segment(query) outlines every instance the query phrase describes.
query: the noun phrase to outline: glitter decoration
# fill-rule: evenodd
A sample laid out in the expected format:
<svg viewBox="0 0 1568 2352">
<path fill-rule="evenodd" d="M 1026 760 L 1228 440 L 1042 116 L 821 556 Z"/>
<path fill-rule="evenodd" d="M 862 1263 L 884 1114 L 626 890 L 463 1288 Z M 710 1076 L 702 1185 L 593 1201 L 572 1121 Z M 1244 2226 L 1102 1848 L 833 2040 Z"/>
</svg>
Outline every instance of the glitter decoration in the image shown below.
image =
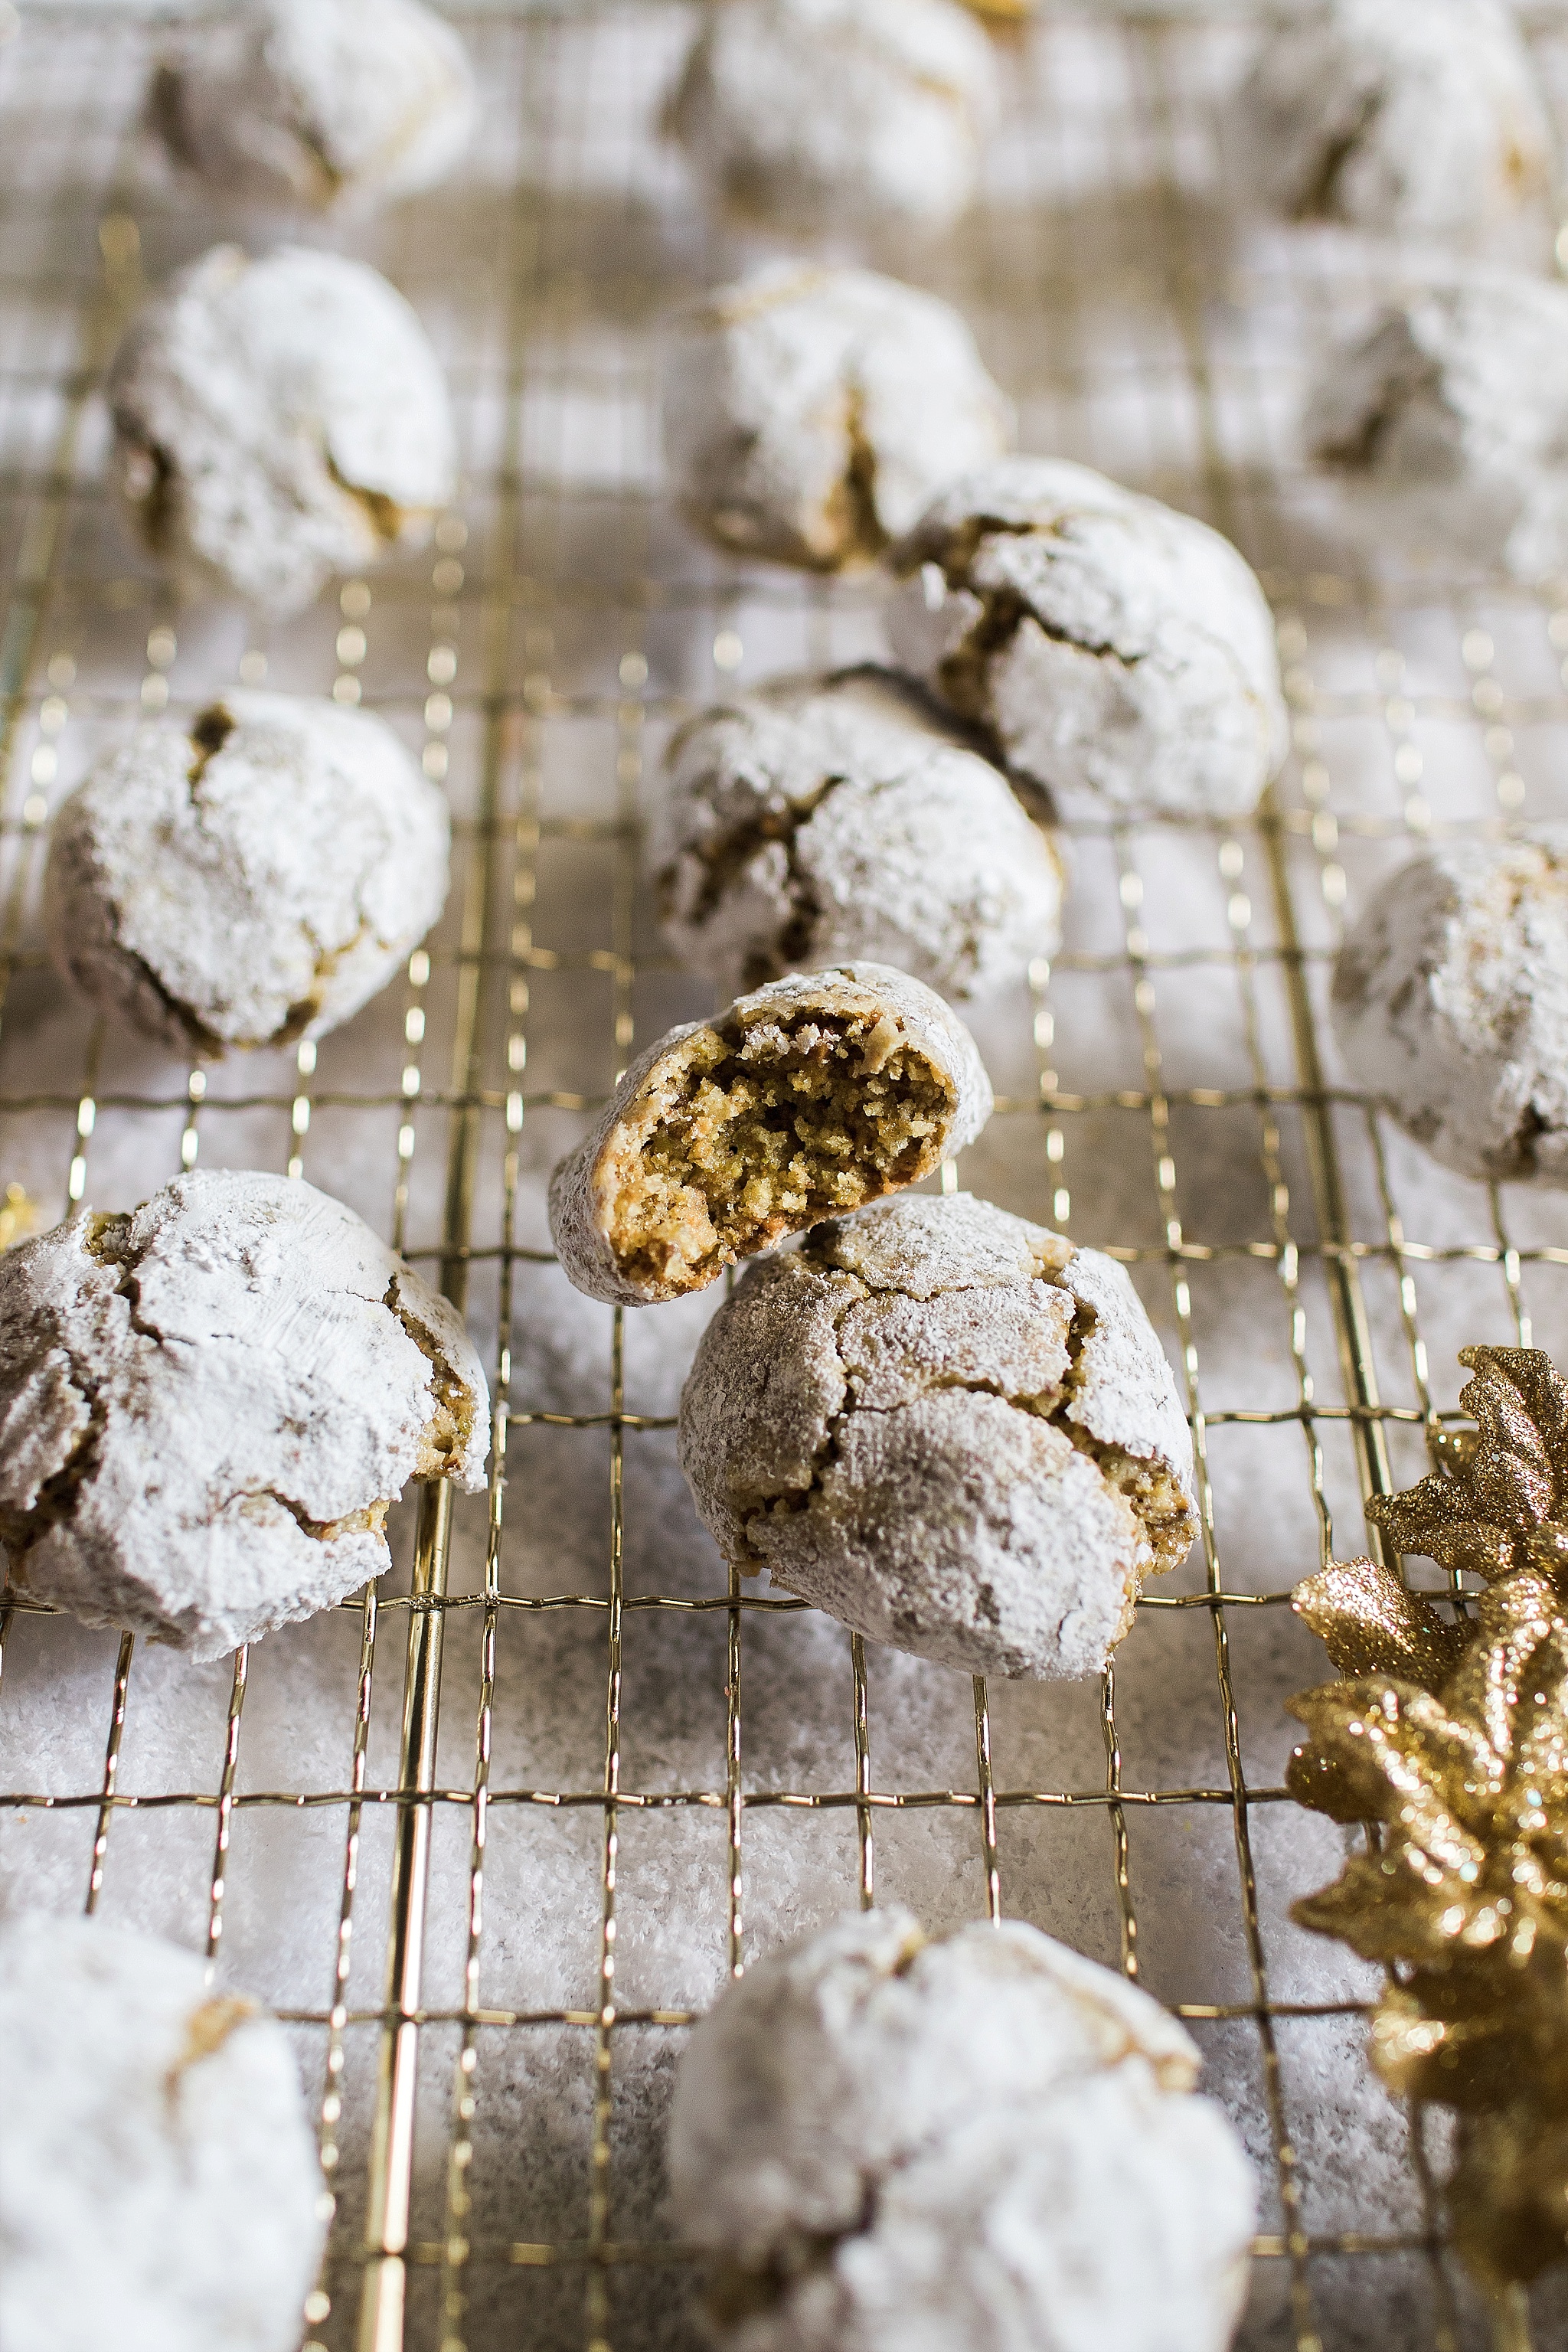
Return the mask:
<svg viewBox="0 0 1568 2352">
<path fill-rule="evenodd" d="M 1372 2057 L 1394 2094 L 1455 2109 L 1458 2122 L 1447 2194 L 1454 2243 L 1474 2277 L 1495 2294 L 1520 2287 L 1568 2252 L 1568 1386 L 1540 1350 L 1476 1348 L 1460 1355 L 1474 1375 L 1460 1398 L 1477 1428 L 1436 1439 L 1434 1472 L 1410 1491 L 1368 1507 L 1392 1546 L 1487 1580 L 1489 1588 L 1454 1618 L 1371 1559 L 1335 1564 L 1296 1589 L 1296 1610 L 1324 1640 L 1343 1678 L 1301 1695 L 1290 1704 L 1309 1735 L 1292 1755 L 1287 1782 L 1296 1799 L 1342 1823 L 1370 1824 L 1368 1844 L 1333 1885 L 1294 1905 L 1296 1921 L 1390 1969 L 1390 1982 L 1373 2017 Z"/>
</svg>

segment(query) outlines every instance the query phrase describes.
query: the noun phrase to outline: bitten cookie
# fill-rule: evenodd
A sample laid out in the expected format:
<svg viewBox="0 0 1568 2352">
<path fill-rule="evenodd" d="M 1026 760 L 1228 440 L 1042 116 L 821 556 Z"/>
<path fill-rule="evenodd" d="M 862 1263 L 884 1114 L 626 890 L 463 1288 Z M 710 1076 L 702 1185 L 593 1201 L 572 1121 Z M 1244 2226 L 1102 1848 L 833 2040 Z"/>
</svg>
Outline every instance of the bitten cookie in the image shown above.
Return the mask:
<svg viewBox="0 0 1568 2352">
<path fill-rule="evenodd" d="M 680 1402 L 679 1455 L 700 1514 L 728 1559 L 759 1570 L 868 1637 L 967 1672 L 1048 1680 L 1093 1675 L 1129 1629 L 1143 1577 L 1178 1566 L 1197 1533 L 1191 1440 L 1164 1353 L 1125 1272 L 1112 1261 L 965 1194 L 897 1200 L 812 1233 L 802 1247 L 751 1268 L 704 1332 Z"/>
<path fill-rule="evenodd" d="M 839 233 L 886 222 L 937 230 L 955 221 L 973 197 L 982 147 L 998 111 L 997 78 L 991 49 L 979 26 L 951 0 L 731 0 L 711 12 L 689 57 L 670 110 L 670 125 L 711 192 L 738 212 L 806 230 Z"/>
<path fill-rule="evenodd" d="M 447 174 L 470 138 L 477 115 L 476 90 L 466 50 L 456 31 L 421 0 L 243 0 L 243 5 L 180 43 L 155 76 L 149 111 L 172 157 L 225 197 L 341 213 L 361 213 L 432 185 Z"/>
<path fill-rule="evenodd" d="M 1555 158 L 1549 119 L 1512 13 L 1497 0 L 1423 0 L 1414 7 L 1379 0 L 1331 0 L 1301 20 L 1281 25 L 1268 37 L 1240 97 L 1237 131 L 1248 174 L 1266 203 L 1292 217 L 1332 216 L 1372 230 L 1436 236 L 1481 230 L 1549 194 Z"/>
<path fill-rule="evenodd" d="M 1207 527 L 1070 462 L 1017 456 L 956 481 L 889 553 L 889 566 L 907 582 L 889 609 L 889 630 L 898 660 L 994 740 L 1012 767 L 1045 789 L 1068 818 L 1125 814 L 1229 819 L 1249 813 L 1283 757 L 1289 736 L 1271 616 L 1255 575 L 1231 544 Z"/>
<path fill-rule="evenodd" d="M 1394 537 L 1488 565 L 1501 562 L 1514 576 L 1530 583 L 1568 568 L 1568 288 L 1512 272 L 1477 269 L 1418 288 L 1384 309 L 1368 331 L 1326 360 L 1309 400 L 1305 433 L 1312 456 L 1342 472 L 1352 493 L 1343 501 L 1346 522 L 1375 545 Z"/>
<path fill-rule="evenodd" d="M 1352 1075 L 1358 1086 L 1387 1100 L 1399 1122 L 1444 1164 L 1470 1178 L 1568 1187 L 1568 827 L 1550 827 L 1508 844 L 1451 843 L 1424 852 L 1384 883 L 1351 929 L 1336 967 L 1332 1003 L 1334 1028 Z"/>
<path fill-rule="evenodd" d="M 385 1515 L 411 1477 L 450 1477 L 472 1492 L 482 1488 L 489 1441 L 487 1381 L 458 1315 L 345 1207 L 304 1183 L 269 1175 L 198 1171 L 174 1180 L 131 1215 L 83 1214 L 0 1257 L 0 1530 L 16 1584 L 91 1624 L 132 1628 L 205 1660 L 334 1603 L 389 1566 Z"/>
<path fill-rule="evenodd" d="M 966 323 L 947 303 L 866 269 L 828 270 L 784 260 L 771 264 L 677 316 L 669 331 L 663 402 L 665 446 L 682 510 L 700 530 L 732 551 L 827 571 L 872 559 L 891 538 L 910 528 L 937 491 L 957 474 L 1005 452 L 1013 440 L 1013 408 L 986 373 Z"/>
<path fill-rule="evenodd" d="M 109 378 L 117 485 L 140 537 L 187 593 L 229 591 L 279 616 L 304 607 L 332 574 L 368 568 L 394 549 L 421 545 L 457 487 L 455 433 L 442 370 L 415 312 L 395 289 L 366 266 L 331 253 L 284 247 L 254 262 L 237 247 L 219 246 L 178 275 L 136 315 L 115 357 Z"/>
<path fill-rule="evenodd" d="M 197 1954 L 94 1920 L 33 1914 L 0 1927 L 0 2030 L 5 2105 L 0 2168 L 0 2338 L 10 2352 L 294 2352 L 325 2235 L 322 2177 L 288 2034 L 247 2000 L 210 1990 Z"/>
<path fill-rule="evenodd" d="M 1216 2105 L 1194 2094 L 1201 2059 L 1188 2034 L 1150 1996 L 1022 1923 L 977 1923 L 929 1941 L 906 1911 L 855 1914 L 748 1966 L 694 2030 L 677 2080 L 666 2156 L 677 2227 L 713 2262 L 705 2315 L 712 2340 L 733 2352 L 1223 2352 L 1242 2309 L 1257 2200 L 1250 2168 L 1237 2136 Z"/>
<path fill-rule="evenodd" d="M 706 1286 L 730 1265 L 796 1232 L 922 1179 L 979 1133 L 992 1110 L 992 1091 L 973 1038 L 940 996 L 906 974 L 869 961 L 810 975 L 792 974 L 740 999 L 716 1020 L 672 1029 L 632 1063 L 595 1129 L 555 1170 L 550 1191 L 551 1230 L 563 1267 L 577 1289 L 611 1304 L 656 1304 Z"/>
<path fill-rule="evenodd" d="M 649 855 L 666 940 L 681 961 L 731 992 L 798 970 L 872 958 L 909 972 L 952 1002 L 983 995 L 1025 974 L 1033 957 L 1053 955 L 1059 940 L 1063 871 L 1049 837 L 1024 814 L 1005 779 L 888 673 L 858 669 L 826 680 L 781 684 L 708 712 L 679 731 L 669 748 L 666 792 L 655 815 Z"/>
<path fill-rule="evenodd" d="M 171 1045 L 207 1055 L 321 1034 L 346 1020 L 382 988 L 440 913 L 447 886 L 449 821 L 446 800 L 380 719 L 326 701 L 243 692 L 198 714 L 188 732 L 171 725 L 146 728 L 108 758 L 62 805 L 53 833 L 44 903 L 56 962 L 96 1003 Z"/>
</svg>

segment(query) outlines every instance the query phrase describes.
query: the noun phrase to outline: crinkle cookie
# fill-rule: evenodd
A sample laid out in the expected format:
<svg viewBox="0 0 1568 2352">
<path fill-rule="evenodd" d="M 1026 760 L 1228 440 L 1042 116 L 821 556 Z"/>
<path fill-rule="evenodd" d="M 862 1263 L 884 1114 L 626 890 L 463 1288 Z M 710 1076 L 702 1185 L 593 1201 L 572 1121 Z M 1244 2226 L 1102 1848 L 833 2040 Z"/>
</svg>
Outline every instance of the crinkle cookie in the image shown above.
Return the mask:
<svg viewBox="0 0 1568 2352">
<path fill-rule="evenodd" d="M 719 543 L 739 552 L 824 570 L 870 560 L 893 537 L 910 528 L 934 494 L 958 473 L 1005 452 L 1013 440 L 1013 408 L 985 371 L 969 329 L 956 310 L 931 295 L 863 269 L 826 269 L 785 260 L 770 264 L 684 311 L 671 324 L 665 373 L 663 439 L 687 518 Z"/>
<path fill-rule="evenodd" d="M 1200 2054 L 1184 2030 L 1150 1996 L 1022 1923 L 977 1923 L 929 1941 L 905 1910 L 854 1914 L 747 1967 L 695 2029 L 677 2078 L 666 2156 L 677 2227 L 713 2260 L 705 2319 L 723 2352 L 1224 2352 L 1245 2298 L 1257 2192 L 1240 2140 L 1216 2104 L 1194 2094 Z"/>
<path fill-rule="evenodd" d="M 392 550 L 422 544 L 457 487 L 455 433 L 444 377 L 416 314 L 396 290 L 367 266 L 328 252 L 284 247 L 254 262 L 236 246 L 219 246 L 178 275 L 136 315 L 109 373 L 117 485 L 142 539 L 187 593 L 228 590 L 280 616 L 306 606 L 331 575 L 373 566 Z"/>
<path fill-rule="evenodd" d="M 323 2181 L 287 2032 L 247 2000 L 209 1990 L 203 1959 L 169 1943 L 82 1918 L 33 1914 L 0 1927 L 0 2046 L 4 2054 L 5 2118 L 0 2141 L 0 2342 L 17 2352 L 294 2352 L 324 2236 Z"/>
<path fill-rule="evenodd" d="M 1486 228 L 1548 194 L 1554 175 L 1554 144 L 1548 117 L 1511 11 L 1496 0 L 1330 0 L 1300 20 L 1281 25 L 1268 37 L 1241 95 L 1237 130 L 1249 175 L 1266 203 L 1293 217 L 1336 217 L 1368 229 L 1438 236 Z"/>
<path fill-rule="evenodd" d="M 347 1019 L 384 986 L 440 913 L 447 886 L 449 820 L 446 800 L 380 719 L 326 701 L 247 691 L 201 712 L 186 730 L 169 724 L 141 730 L 65 802 L 56 820 L 46 887 L 46 916 L 55 961 L 91 1000 L 182 1050 L 210 1054 L 320 1035 Z"/>
<path fill-rule="evenodd" d="M 435 184 L 455 165 L 472 132 L 478 110 L 474 80 L 465 47 L 454 29 L 420 0 L 244 0 L 244 4 L 181 44 L 155 77 L 150 112 L 172 156 L 225 196 L 328 212 L 358 213 Z"/>
<path fill-rule="evenodd" d="M 1450 843 L 1426 850 L 1386 880 L 1351 929 L 1336 967 L 1332 1002 L 1334 1026 L 1354 1083 L 1387 1101 L 1400 1123 L 1446 1166 L 1475 1179 L 1568 1186 L 1568 827 L 1545 827 L 1507 844 Z"/>
<path fill-rule="evenodd" d="M 1393 536 L 1489 565 L 1499 563 L 1528 583 L 1568 568 L 1568 288 L 1513 272 L 1474 269 L 1416 289 L 1384 309 L 1368 331 L 1326 361 L 1309 401 L 1305 433 L 1313 456 L 1342 472 L 1353 494 L 1345 499 L 1345 519 L 1375 545 Z"/>
<path fill-rule="evenodd" d="M 731 992 L 790 971 L 871 957 L 913 974 L 952 1002 L 984 994 L 1025 974 L 1033 957 L 1053 954 L 1059 940 L 1063 871 L 1049 836 L 1027 817 L 1000 773 L 928 712 L 919 698 L 885 673 L 864 670 L 773 687 L 705 713 L 674 738 L 649 851 L 666 939 L 681 961 Z"/>
<path fill-rule="evenodd" d="M 883 222 L 940 230 L 957 219 L 973 194 L 982 145 L 998 112 L 997 73 L 985 34 L 952 0 L 729 0 L 710 14 L 689 57 L 669 111 L 671 127 L 712 192 L 740 213 L 806 230 L 839 233 Z"/>
<path fill-rule="evenodd" d="M 741 998 L 714 1021 L 675 1027 L 632 1063 L 595 1129 L 555 1170 L 550 1190 L 551 1230 L 563 1267 L 577 1289 L 611 1304 L 654 1304 L 707 1286 L 730 1265 L 806 1227 L 920 1181 L 979 1134 L 992 1110 L 992 1091 L 972 1036 L 942 1000 L 916 979 L 865 961 L 810 975 L 794 973 Z"/>
<path fill-rule="evenodd" d="M 1289 736 L 1271 616 L 1256 577 L 1232 545 L 1206 526 L 1071 462 L 1016 456 L 956 481 L 888 556 L 907 584 L 892 602 L 888 624 L 897 658 L 965 719 L 984 729 L 1014 769 L 1047 790 L 1065 817 L 1142 814 L 1229 819 L 1249 813 L 1283 757 Z"/>
<path fill-rule="evenodd" d="M 758 1570 L 868 1637 L 964 1671 L 1041 1679 L 1083 1678 L 1098 1672 L 1130 1627 L 1142 1579 L 1179 1565 L 1197 1533 L 1191 1440 L 1165 1355 L 1125 1271 L 1113 1261 L 966 1194 L 907 1197 L 816 1230 L 802 1246 L 750 1270 L 706 1328 L 680 1402 L 678 1449 L 699 1513 L 728 1559 Z"/>
<path fill-rule="evenodd" d="M 411 1477 L 450 1477 L 472 1492 L 482 1488 L 489 1440 L 487 1381 L 458 1316 L 345 1207 L 305 1183 L 265 1174 L 196 1171 L 174 1181 L 129 1216 L 89 1212 L 0 1257 L 0 1530 L 16 1584 L 89 1624 L 132 1628 L 205 1661 L 331 1604 L 388 1567 L 385 1515 Z"/>
</svg>

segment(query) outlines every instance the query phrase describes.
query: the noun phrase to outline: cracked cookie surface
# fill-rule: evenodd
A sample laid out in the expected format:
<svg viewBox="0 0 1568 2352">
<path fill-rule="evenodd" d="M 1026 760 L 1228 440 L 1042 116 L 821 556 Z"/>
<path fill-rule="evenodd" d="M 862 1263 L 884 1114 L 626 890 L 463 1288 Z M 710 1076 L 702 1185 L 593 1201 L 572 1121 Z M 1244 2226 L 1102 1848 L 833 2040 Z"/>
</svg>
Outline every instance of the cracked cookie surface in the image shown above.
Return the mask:
<svg viewBox="0 0 1568 2352">
<path fill-rule="evenodd" d="M 667 2157 L 677 2226 L 714 2264 L 705 2313 L 710 2336 L 728 2352 L 1222 2352 L 1242 2306 L 1256 2200 L 1247 2158 L 1221 2109 L 1194 2092 L 1200 2055 L 1185 2031 L 1145 1993 L 1022 1923 L 977 1923 L 929 1941 L 908 1912 L 891 1908 L 844 1917 L 801 1942 L 752 1962 L 694 2031 L 677 2079 Z"/>
<path fill-rule="evenodd" d="M 226 196 L 334 214 L 359 214 L 437 184 L 457 162 L 474 128 L 477 108 L 473 73 L 458 34 L 420 0 L 247 0 L 225 20 L 205 26 L 177 45 L 155 78 L 149 112 L 173 158 Z"/>
<path fill-rule="evenodd" d="M 1125 1272 L 1111 1260 L 965 1194 L 896 1199 L 812 1233 L 802 1247 L 750 1270 L 705 1331 L 680 1402 L 679 1455 L 700 1514 L 727 1558 L 781 1584 L 870 1638 L 969 1672 L 1041 1679 L 1082 1678 L 1098 1672 L 1128 1629 L 1143 1577 L 1178 1566 L 1197 1533 L 1191 1440 L 1163 1351 Z"/>
<path fill-rule="evenodd" d="M 980 1132 L 992 1110 L 992 1091 L 972 1036 L 942 999 L 910 976 L 871 961 L 790 975 L 739 999 L 720 1017 L 671 1029 L 632 1064 L 594 1129 L 555 1169 L 550 1189 L 551 1233 L 563 1270 L 577 1288 L 611 1304 L 656 1304 L 706 1286 L 730 1265 L 806 1227 L 921 1180 Z"/>
<path fill-rule="evenodd" d="M 963 318 L 936 297 L 864 269 L 830 269 L 789 260 L 772 262 L 678 314 L 669 325 L 664 376 L 663 437 L 682 511 L 704 533 L 735 551 L 826 571 L 871 561 L 889 540 L 910 527 L 934 495 L 953 476 L 1005 452 L 1013 440 L 1013 409 L 986 372 Z"/>
<path fill-rule="evenodd" d="M 976 24 L 951 0 L 730 0 L 710 16 L 690 51 L 669 111 L 670 126 L 712 192 L 740 215 L 832 234 L 884 222 L 936 230 L 955 221 L 973 197 L 982 148 L 998 110 L 997 75 L 988 41 Z"/>
<path fill-rule="evenodd" d="M 1438 550 L 1450 564 L 1458 552 L 1531 583 L 1568 568 L 1568 287 L 1510 271 L 1474 268 L 1452 271 L 1399 296 L 1353 341 L 1331 354 L 1320 372 L 1305 411 L 1305 436 L 1313 456 L 1345 477 L 1344 521 L 1364 543 L 1384 546 L 1393 537 L 1419 551 Z"/>
<path fill-rule="evenodd" d="M 283 246 L 254 262 L 237 246 L 218 246 L 177 275 L 136 314 L 114 358 L 107 389 L 115 430 L 114 479 L 139 535 L 184 593 L 234 593 L 279 617 L 303 608 L 332 574 L 370 569 L 393 549 L 421 545 L 458 485 L 455 434 L 443 372 L 414 310 L 386 280 L 363 264 L 327 252 Z"/>
<path fill-rule="evenodd" d="M 865 670 L 774 686 L 705 713 L 673 739 L 648 851 L 666 940 L 684 963 L 730 991 L 759 985 L 789 971 L 871 958 L 907 971 L 953 1002 L 984 995 L 1025 975 L 1033 957 L 1052 955 L 1059 942 L 1063 869 L 1049 835 L 1025 814 L 1004 777 L 889 674 Z"/>
<path fill-rule="evenodd" d="M 1336 966 L 1331 1003 L 1335 1032 L 1354 1082 L 1388 1102 L 1402 1125 L 1442 1163 L 1472 1179 L 1568 1186 L 1568 827 L 1542 827 L 1506 845 L 1452 842 L 1433 848 L 1393 874 L 1352 926 Z"/>
<path fill-rule="evenodd" d="M 45 897 L 47 928 L 57 964 L 95 1002 L 179 1049 L 206 1055 L 320 1035 L 346 1020 L 382 988 L 438 916 L 447 893 L 450 825 L 445 795 L 424 776 L 398 739 L 380 719 L 326 701 L 242 691 L 196 716 L 188 733 L 169 724 L 143 729 L 105 761 L 63 805 L 53 827 Z"/>
<path fill-rule="evenodd" d="M 1545 106 L 1513 14 L 1498 0 L 1420 0 L 1419 6 L 1390 5 L 1387 0 L 1331 0 L 1299 22 L 1282 24 L 1268 37 L 1239 97 L 1237 138 L 1249 178 L 1266 202 L 1293 218 L 1337 218 L 1373 230 L 1454 235 L 1484 228 L 1547 196 L 1553 178 L 1554 143 Z"/>
<path fill-rule="evenodd" d="M 260 1174 L 198 1171 L 175 1180 L 131 1215 L 82 1214 L 0 1258 L 0 1526 L 14 1583 L 91 1624 L 133 1629 L 205 1660 L 331 1604 L 388 1567 L 385 1515 L 411 1476 L 445 1476 L 479 1491 L 489 1444 L 487 1382 L 458 1315 L 345 1207 L 302 1182 Z"/>
<path fill-rule="evenodd" d="M 5 2149 L 0 2169 L 0 2334 L 8 2352 L 92 2352 L 110 2343 L 133 2352 L 295 2352 L 302 2303 L 315 2278 L 323 2238 L 322 2175 L 288 2033 L 249 2000 L 211 1991 L 200 1953 L 92 1919 L 23 1913 L 0 1928 L 0 2049 L 4 2049 Z"/>
<path fill-rule="evenodd" d="M 1048 793 L 1063 816 L 1237 817 L 1251 810 L 1286 752 L 1288 728 L 1271 615 L 1256 577 L 1233 546 L 1208 527 L 1069 461 L 1012 457 L 957 480 L 889 552 L 889 565 L 906 583 L 889 605 L 889 631 L 898 661 L 994 742 L 1013 770 Z"/>
</svg>

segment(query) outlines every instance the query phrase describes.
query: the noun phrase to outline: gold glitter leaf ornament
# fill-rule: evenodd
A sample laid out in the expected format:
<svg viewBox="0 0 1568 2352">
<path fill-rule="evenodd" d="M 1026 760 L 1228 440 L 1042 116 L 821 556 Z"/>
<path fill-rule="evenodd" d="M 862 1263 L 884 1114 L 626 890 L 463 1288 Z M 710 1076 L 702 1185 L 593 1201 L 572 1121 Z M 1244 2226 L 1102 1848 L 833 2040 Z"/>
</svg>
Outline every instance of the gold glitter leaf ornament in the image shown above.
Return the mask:
<svg viewBox="0 0 1568 2352">
<path fill-rule="evenodd" d="M 1394 1972 L 1373 2022 L 1373 2059 L 1394 2092 L 1458 2111 L 1458 2157 L 1448 2190 L 1455 2242 L 1471 2273 L 1494 2291 L 1526 2282 L 1568 2252 L 1568 1574 L 1567 1528 L 1568 1388 L 1539 1350 L 1474 1349 L 1460 1359 L 1476 1372 L 1461 1398 L 1479 1429 L 1439 1443 L 1436 1470 L 1410 1492 L 1370 1507 L 1394 1544 L 1490 1579 L 1470 1618 L 1455 1623 L 1377 1562 L 1336 1563 L 1296 1590 L 1296 1610 L 1323 1638 L 1345 1678 L 1301 1695 L 1290 1706 L 1309 1733 L 1288 1769 L 1291 1794 L 1336 1821 L 1378 1825 L 1335 1885 L 1295 1905 L 1293 1916 Z"/>
</svg>

